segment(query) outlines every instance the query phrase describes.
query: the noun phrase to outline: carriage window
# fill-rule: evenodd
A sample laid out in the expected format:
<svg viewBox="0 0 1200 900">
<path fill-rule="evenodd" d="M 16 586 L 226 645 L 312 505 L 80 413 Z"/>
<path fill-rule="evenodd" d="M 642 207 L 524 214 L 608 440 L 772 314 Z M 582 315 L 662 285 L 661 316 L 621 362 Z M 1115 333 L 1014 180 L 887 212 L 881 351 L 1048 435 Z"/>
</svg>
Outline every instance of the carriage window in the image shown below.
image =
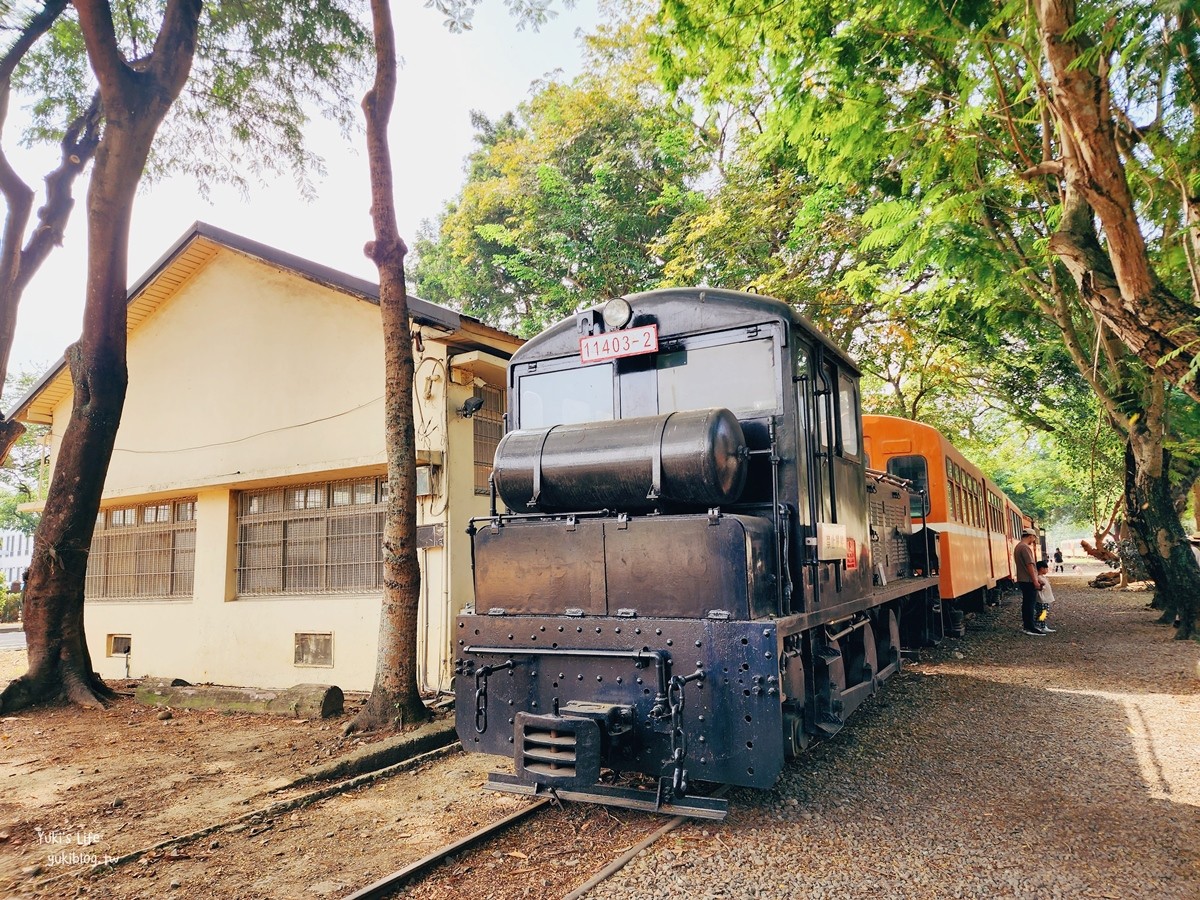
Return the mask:
<svg viewBox="0 0 1200 900">
<path fill-rule="evenodd" d="M 659 413 L 711 408 L 726 408 L 740 415 L 771 412 L 777 410 L 777 387 L 780 382 L 776 368 L 775 342 L 772 338 L 761 339 L 660 353 L 656 359 Z"/>
<path fill-rule="evenodd" d="M 900 478 L 913 482 L 916 487 L 924 491 L 924 495 L 911 497 L 911 515 L 916 516 L 928 515 L 930 508 L 928 489 L 928 478 L 927 461 L 923 456 L 915 455 L 893 457 L 887 461 L 887 469 L 888 473 Z"/>
<path fill-rule="evenodd" d="M 853 382 L 844 375 L 839 375 L 839 388 L 838 407 L 842 454 L 848 456 L 858 456 L 860 447 L 859 430 L 859 420 L 856 393 Z"/>
<path fill-rule="evenodd" d="M 610 364 L 525 375 L 519 379 L 519 427 L 528 429 L 558 425 L 612 420 L 615 414 L 613 396 L 613 370 Z"/>
</svg>

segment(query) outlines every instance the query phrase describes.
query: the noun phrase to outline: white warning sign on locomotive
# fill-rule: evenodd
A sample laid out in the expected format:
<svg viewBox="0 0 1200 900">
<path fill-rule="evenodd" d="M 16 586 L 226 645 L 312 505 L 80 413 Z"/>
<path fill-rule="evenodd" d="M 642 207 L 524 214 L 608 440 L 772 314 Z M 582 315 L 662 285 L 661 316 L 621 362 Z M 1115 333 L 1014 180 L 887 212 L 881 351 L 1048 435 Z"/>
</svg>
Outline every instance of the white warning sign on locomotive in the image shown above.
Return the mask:
<svg viewBox="0 0 1200 900">
<path fill-rule="evenodd" d="M 844 524 L 823 522 L 817 524 L 817 558 L 823 561 L 846 559 L 848 552 L 846 528 Z"/>
<path fill-rule="evenodd" d="M 580 359 L 585 364 L 623 357 L 658 352 L 658 336 L 656 323 L 642 326 L 580 338 Z"/>
</svg>

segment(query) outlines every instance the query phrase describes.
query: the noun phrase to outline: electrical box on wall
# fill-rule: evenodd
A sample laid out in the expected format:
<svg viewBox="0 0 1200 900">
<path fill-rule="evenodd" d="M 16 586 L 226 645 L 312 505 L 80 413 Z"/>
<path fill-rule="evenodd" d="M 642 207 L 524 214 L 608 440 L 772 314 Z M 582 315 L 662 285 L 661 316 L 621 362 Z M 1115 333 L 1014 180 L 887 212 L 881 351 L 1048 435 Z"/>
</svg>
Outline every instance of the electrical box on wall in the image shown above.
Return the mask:
<svg viewBox="0 0 1200 900">
<path fill-rule="evenodd" d="M 416 496 L 430 496 L 435 493 L 434 484 L 434 471 L 436 467 L 432 465 L 420 465 L 416 467 Z"/>
</svg>

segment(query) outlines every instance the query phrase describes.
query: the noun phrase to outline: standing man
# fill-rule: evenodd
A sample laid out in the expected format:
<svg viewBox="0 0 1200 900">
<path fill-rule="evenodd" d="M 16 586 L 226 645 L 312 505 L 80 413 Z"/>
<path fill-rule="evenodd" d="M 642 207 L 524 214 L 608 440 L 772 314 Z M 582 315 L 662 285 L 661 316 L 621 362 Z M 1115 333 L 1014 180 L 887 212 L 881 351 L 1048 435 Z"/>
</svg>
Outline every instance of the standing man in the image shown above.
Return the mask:
<svg viewBox="0 0 1200 900">
<path fill-rule="evenodd" d="M 1022 532 L 1021 539 L 1014 551 L 1014 561 L 1017 583 L 1022 595 L 1022 616 L 1023 632 L 1028 635 L 1041 636 L 1048 634 L 1037 622 L 1038 589 L 1040 585 L 1040 579 L 1037 572 L 1034 548 L 1038 536 L 1034 530 L 1026 528 Z"/>
</svg>

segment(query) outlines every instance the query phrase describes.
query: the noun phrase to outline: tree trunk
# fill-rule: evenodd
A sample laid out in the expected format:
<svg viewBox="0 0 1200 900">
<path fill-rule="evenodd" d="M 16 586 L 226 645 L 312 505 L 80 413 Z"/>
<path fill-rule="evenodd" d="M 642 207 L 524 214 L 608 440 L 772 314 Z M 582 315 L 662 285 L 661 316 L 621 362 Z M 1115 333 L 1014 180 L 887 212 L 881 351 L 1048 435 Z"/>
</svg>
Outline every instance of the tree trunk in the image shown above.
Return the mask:
<svg viewBox="0 0 1200 900">
<path fill-rule="evenodd" d="M 1052 90 L 1049 101 L 1063 146 L 1062 173 L 1068 195 L 1063 228 L 1052 238 L 1049 248 L 1063 260 L 1080 286 L 1083 299 L 1127 346 L 1152 367 L 1157 367 L 1194 399 L 1200 400 L 1200 380 L 1191 368 L 1200 334 L 1197 325 L 1200 307 L 1176 296 L 1158 277 L 1151 264 L 1116 139 L 1107 78 L 1108 59 L 1102 53 L 1094 63 L 1086 57 L 1090 48 L 1086 34 L 1077 33 L 1076 0 L 1035 0 L 1040 41 L 1048 65 Z M 1071 192 L 1097 214 L 1103 227 L 1112 268 L 1105 272 L 1090 259 L 1092 248 L 1076 240 L 1081 233 L 1066 223 L 1073 205 Z"/>
<path fill-rule="evenodd" d="M 93 671 L 84 633 L 84 582 L 90 545 L 127 387 L 126 347 L 127 249 L 134 197 L 158 126 L 181 90 L 192 65 L 201 0 L 169 0 L 153 53 L 134 70 L 120 56 L 108 3 L 75 0 L 91 64 L 98 78 L 107 120 L 88 194 L 88 272 L 82 336 L 67 352 L 74 388 L 73 405 L 56 461 L 46 505 L 35 536 L 24 602 L 24 618 L 30 669 L 0 694 L 0 712 L 62 697 L 83 706 L 98 707 L 113 694 Z"/>
<path fill-rule="evenodd" d="M 1156 586 L 1157 604 L 1164 611 L 1162 621 L 1166 624 L 1175 623 L 1177 639 L 1191 638 L 1196 634 L 1197 613 L 1200 608 L 1200 568 L 1187 540 L 1174 505 L 1168 473 L 1170 452 L 1162 449 L 1161 440 L 1141 427 L 1134 427 L 1126 444 L 1125 500 L 1127 521 L 1140 554 Z"/>
<path fill-rule="evenodd" d="M 429 713 L 421 699 L 416 680 L 416 638 L 421 573 L 416 551 L 416 454 L 412 388 L 414 367 L 403 262 L 408 248 L 399 237 L 394 208 L 391 162 L 387 131 L 395 95 L 397 66 L 392 18 L 387 0 L 371 0 L 376 52 L 376 77 L 362 104 L 366 121 L 371 188 L 371 209 L 375 238 L 364 250 L 378 267 L 385 362 L 385 430 L 389 491 L 383 541 L 385 570 L 375 682 L 369 700 L 347 730 L 366 730 L 395 725 L 411 726 L 428 719 Z"/>
</svg>

